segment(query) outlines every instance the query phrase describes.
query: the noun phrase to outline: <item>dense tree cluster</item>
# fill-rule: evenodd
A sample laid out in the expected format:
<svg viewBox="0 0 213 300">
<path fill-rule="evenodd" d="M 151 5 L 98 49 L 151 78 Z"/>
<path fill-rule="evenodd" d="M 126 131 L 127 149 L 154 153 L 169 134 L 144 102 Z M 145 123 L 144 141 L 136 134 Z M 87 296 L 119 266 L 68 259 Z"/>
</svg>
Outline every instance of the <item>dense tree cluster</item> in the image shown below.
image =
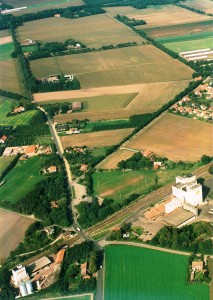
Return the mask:
<svg viewBox="0 0 213 300">
<path fill-rule="evenodd" d="M 1 96 L 13 99 L 14 100 L 18 100 L 18 101 L 24 98 L 23 97 L 23 96 L 17 93 L 15 93 L 7 91 L 0 89 L 0 96 Z"/>
<path fill-rule="evenodd" d="M 174 4 L 180 1 L 181 0 L 142 0 L 144 1 L 138 0 L 85 0 L 85 3 L 88 5 L 92 5 L 111 6 L 131 6 L 139 9 L 143 9 L 147 7 L 149 5 L 161 5 L 170 4 Z"/>
<path fill-rule="evenodd" d="M 65 256 L 62 266 L 59 279 L 59 284 L 60 289 L 64 292 L 68 291 L 72 293 L 88 292 L 92 292 L 95 288 L 96 284 L 96 279 L 93 277 L 84 280 L 80 273 L 80 264 L 85 262 L 85 261 L 89 262 L 89 271 L 92 276 L 93 271 L 97 271 L 98 265 L 98 253 L 94 249 L 94 244 L 91 242 L 84 242 L 81 244 L 68 249 Z"/>
<path fill-rule="evenodd" d="M 207 222 L 199 222 L 179 228 L 176 228 L 168 226 L 163 227 L 155 236 L 151 241 L 151 244 L 158 245 L 162 247 L 197 253 L 212 254 L 213 244 L 211 239 L 212 233 L 212 226 Z"/>
<path fill-rule="evenodd" d="M 0 300 L 10 300 L 14 299 L 14 294 L 11 288 L 10 284 L 11 276 L 11 272 L 4 266 L 3 265 L 0 269 Z"/>
<path fill-rule="evenodd" d="M 140 196 L 137 194 L 132 194 L 129 198 L 125 199 L 120 203 L 115 203 L 115 201 L 110 199 L 104 199 L 104 200 L 101 206 L 99 204 L 97 199 L 95 198 L 92 203 L 84 202 L 82 202 L 76 206 L 79 214 L 78 221 L 81 226 L 85 228 L 87 228 L 93 225 L 98 222 L 103 220 L 108 216 L 114 213 L 138 198 Z"/>
<path fill-rule="evenodd" d="M 123 160 L 118 163 L 118 168 L 123 169 L 141 170 L 144 169 L 151 169 L 153 166 L 153 162 L 149 161 L 151 160 L 145 157 L 139 152 L 137 153 L 136 153 L 130 158 L 126 160 Z"/>
</svg>

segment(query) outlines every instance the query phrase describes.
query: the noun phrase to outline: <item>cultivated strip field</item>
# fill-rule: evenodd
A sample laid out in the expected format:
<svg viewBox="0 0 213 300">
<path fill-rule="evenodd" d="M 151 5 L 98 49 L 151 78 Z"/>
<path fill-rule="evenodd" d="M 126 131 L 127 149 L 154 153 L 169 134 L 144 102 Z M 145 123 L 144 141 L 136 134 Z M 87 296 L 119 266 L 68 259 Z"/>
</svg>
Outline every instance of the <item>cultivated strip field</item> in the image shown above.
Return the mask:
<svg viewBox="0 0 213 300">
<path fill-rule="evenodd" d="M 88 91 L 100 93 L 100 97 L 95 100 L 100 100 L 100 104 L 101 110 L 99 111 L 88 105 L 88 111 L 71 114 L 57 115 L 56 119 L 58 123 L 62 123 L 76 119 L 82 120 L 84 119 L 88 119 L 93 121 L 109 119 L 120 119 L 127 118 L 132 115 L 136 114 L 140 114 L 149 113 L 155 111 L 170 100 L 187 86 L 189 81 L 182 81 L 178 82 L 153 83 L 137 85 L 131 85 L 118 87 L 104 88 L 91 89 Z M 103 91 L 103 95 L 108 92 L 109 93 L 115 93 L 119 91 L 129 92 L 134 90 L 138 92 L 137 96 L 131 101 L 129 103 L 125 108 L 119 109 L 117 104 L 115 106 L 114 102 L 110 101 L 106 104 L 101 105 L 102 101 L 101 91 Z M 109 100 L 117 100 L 116 94 L 115 96 L 110 96 Z M 42 98 L 42 95 L 45 97 L 48 95 L 44 94 L 40 94 Z M 71 92 L 58 92 L 61 93 L 73 93 Z M 84 98 L 80 98 L 81 101 L 84 102 Z M 74 94 L 78 93 L 78 91 L 73 91 Z M 117 109 L 112 110 L 113 107 L 117 107 Z M 80 90 L 79 93 L 80 95 L 83 90 Z M 37 95 L 34 95 L 35 99 L 36 99 Z"/>
<path fill-rule="evenodd" d="M 31 1 L 25 0 L 8 0 L 6 2 L 16 8 L 19 7 L 27 7 L 27 9 L 15 12 L 12 12 L 13 15 L 17 16 L 30 13 L 35 13 L 39 11 L 48 10 L 46 9 L 62 8 L 72 6 L 80 5 L 84 5 L 84 4 L 83 0 L 49 0 L 45 1 L 41 0 L 29 0 Z"/>
<path fill-rule="evenodd" d="M 212 0 L 201 0 L 203 1 L 197 0 L 187 0 L 184 4 L 190 7 L 194 8 L 198 10 L 201 10 L 208 14 L 213 14 L 213 5 Z"/>
<path fill-rule="evenodd" d="M 203 32 L 208 32 L 212 30 L 213 23 L 213 19 L 205 21 L 175 25 L 167 26 L 161 26 L 150 28 L 146 28 L 145 31 L 147 34 L 153 38 L 160 38 L 170 36 L 181 36 L 186 34 L 191 34 Z"/>
<path fill-rule="evenodd" d="M 74 74 L 80 82 L 82 88 L 86 88 L 125 85 L 142 83 L 161 82 L 185 80 L 190 79 L 193 71 L 190 68 L 179 61 L 172 58 L 152 45 L 144 45 L 103 51 L 99 52 L 87 53 L 51 58 L 46 58 L 30 62 L 31 67 L 33 74 L 37 77 L 42 77 L 57 73 Z"/>
<path fill-rule="evenodd" d="M 1 244 L 0 251 L 0 258 L 7 258 L 12 250 L 14 250 L 23 239 L 24 237 L 25 232 L 29 225 L 33 223 L 35 221 L 33 220 L 28 218 L 11 212 L 0 209 L 0 246 Z"/>
<path fill-rule="evenodd" d="M 121 160 L 126 160 L 133 156 L 136 152 L 132 151 L 124 150 L 119 150 L 119 151 L 115 153 L 112 157 L 103 164 L 101 165 L 101 169 L 116 169 L 118 162 L 123 161 Z"/>
<path fill-rule="evenodd" d="M 16 72 L 15 60 L 9 59 L 11 60 L 1 61 L 0 62 L 0 71 L 1 69 L 0 76 L 0 89 L 6 90 L 8 91 L 20 93 L 20 89 L 18 80 Z M 6 72 L 2 72 L 2 70 L 7 70 Z"/>
<path fill-rule="evenodd" d="M 0 45 L 6 44 L 12 42 L 13 42 L 12 37 L 13 36 L 4 36 L 6 37 L 1 37 L 0 40 Z"/>
<path fill-rule="evenodd" d="M 188 300 L 209 300 L 209 286 L 205 284 L 198 285 L 194 284 L 186 284 L 187 269 L 188 263 L 188 256 L 163 252 L 150 249 L 142 248 L 131 246 L 116 246 L 107 246 L 105 249 L 105 263 L 106 265 L 104 299 L 107 300 L 146 300 L 154 300 L 158 299 L 169 300 L 173 299 L 177 300 L 181 299 Z"/>
<path fill-rule="evenodd" d="M 6 30 L 0 30 L 0 38 L 9 36 L 10 34 L 10 33 L 9 29 L 4 29 Z"/>
<path fill-rule="evenodd" d="M 184 41 L 169 43 L 164 43 L 164 46 L 169 49 L 173 51 L 178 53 L 188 51 L 198 50 L 201 49 L 212 48 L 213 46 L 213 41 L 212 37 L 208 37 L 210 38 L 200 39 L 199 39 Z"/>
<path fill-rule="evenodd" d="M 178 160 L 189 161 L 197 161 L 204 154 L 212 156 L 212 145 L 210 137 L 213 129 L 212 124 L 168 113 L 161 118 L 155 123 L 142 132 L 135 138 L 131 142 L 126 145 L 126 147 L 138 150 L 143 150 L 148 149 L 160 155 L 165 156 L 174 161 L 180 161 Z"/>
<path fill-rule="evenodd" d="M 145 40 L 139 36 L 127 27 L 105 14 L 100 14 L 98 15 L 93 15 L 88 17 L 84 17 L 75 19 L 61 18 L 48 18 L 36 21 L 27 22 L 22 26 L 18 27 L 18 31 L 19 41 L 28 38 L 37 40 L 43 43 L 47 42 L 58 41 L 65 41 L 66 39 L 73 38 L 74 40 L 78 40 L 84 44 L 88 47 L 94 48 L 100 47 L 104 45 L 108 45 L 112 44 L 116 45 L 120 43 L 131 42 L 141 42 Z"/>
<path fill-rule="evenodd" d="M 112 146 L 117 144 L 132 132 L 133 128 L 129 129 L 124 129 L 114 130 L 95 132 L 82 134 L 78 134 L 70 136 L 62 136 L 61 139 L 62 144 L 64 148 L 78 146 L 80 147 L 85 145 L 89 147 L 97 147 Z"/>
<path fill-rule="evenodd" d="M 148 8 L 139 10 L 131 7 L 120 7 L 106 8 L 107 12 L 112 16 L 116 16 L 117 14 L 124 15 L 130 18 L 134 18 L 139 20 L 141 19 L 145 20 L 147 24 L 145 25 L 135 26 L 138 28 L 144 29 L 149 27 L 153 27 L 169 25 L 188 23 L 193 22 L 207 20 L 211 18 L 211 17 L 205 15 L 201 15 L 197 13 L 172 5 L 166 5 L 160 6 L 151 6 Z"/>
</svg>

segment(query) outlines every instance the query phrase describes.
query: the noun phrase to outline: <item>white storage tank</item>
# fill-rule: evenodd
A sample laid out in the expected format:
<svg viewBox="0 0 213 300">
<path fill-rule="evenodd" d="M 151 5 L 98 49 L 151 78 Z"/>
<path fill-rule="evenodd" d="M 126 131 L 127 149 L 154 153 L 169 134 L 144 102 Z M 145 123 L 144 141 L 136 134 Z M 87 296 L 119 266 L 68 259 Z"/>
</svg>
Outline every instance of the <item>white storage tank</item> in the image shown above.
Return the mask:
<svg viewBox="0 0 213 300">
<path fill-rule="evenodd" d="M 19 285 L 19 289 L 22 297 L 27 296 L 28 293 L 27 292 L 26 284 L 23 282 Z"/>
<path fill-rule="evenodd" d="M 26 287 L 28 294 L 33 294 L 33 289 L 32 282 L 31 281 L 27 281 L 26 283 Z"/>
</svg>

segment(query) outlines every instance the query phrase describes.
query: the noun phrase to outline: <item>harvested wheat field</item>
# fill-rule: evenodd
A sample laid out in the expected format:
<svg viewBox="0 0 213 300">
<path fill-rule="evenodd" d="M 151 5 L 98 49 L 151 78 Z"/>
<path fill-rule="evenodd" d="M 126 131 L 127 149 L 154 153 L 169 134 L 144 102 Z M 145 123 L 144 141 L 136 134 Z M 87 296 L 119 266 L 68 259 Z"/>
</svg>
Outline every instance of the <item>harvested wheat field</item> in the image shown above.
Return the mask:
<svg viewBox="0 0 213 300">
<path fill-rule="evenodd" d="M 143 150 L 148 149 L 159 155 L 165 156 L 174 161 L 180 161 L 178 160 L 189 161 L 196 161 L 200 159 L 203 154 L 207 155 L 212 156 L 212 146 L 211 137 L 213 128 L 212 124 L 176 115 L 169 113 L 167 113 L 157 122 L 153 124 L 144 131 L 143 131 L 135 138 L 125 146 L 136 150 Z"/>
<path fill-rule="evenodd" d="M 213 5 L 212 0 L 187 0 L 187 1 L 183 3 L 188 6 L 196 9 L 199 10 L 203 11 L 208 14 L 213 14 Z"/>
<path fill-rule="evenodd" d="M 85 145 L 92 148 L 95 147 L 99 147 L 112 146 L 117 144 L 121 141 L 133 131 L 133 128 L 129 129 L 124 129 L 114 130 L 95 132 L 82 134 L 78 134 L 69 136 L 62 136 L 61 139 L 62 144 L 64 148 L 78 146 L 80 147 Z"/>
<path fill-rule="evenodd" d="M 12 212 L 7 211 L 2 209 L 0 209 L 0 246 L 1 244 L 0 251 L 0 258 L 7 258 L 12 250 L 14 250 L 23 239 L 24 238 L 24 234 L 29 225 L 33 223 L 35 221 L 31 219 Z"/>
<path fill-rule="evenodd" d="M 20 89 L 16 71 L 15 62 L 15 60 L 9 59 L 11 60 L 1 61 L 0 62 L 0 68 L 1 72 L 0 73 L 0 88 L 11 92 L 20 93 Z M 3 72 L 3 70 L 8 70 L 5 72 Z"/>
<path fill-rule="evenodd" d="M 127 27 L 110 17 L 105 14 L 100 14 L 87 17 L 74 19 L 62 18 L 49 18 L 28 22 L 22 26 L 18 27 L 18 36 L 20 41 L 29 38 L 37 40 L 43 43 L 56 41 L 61 42 L 65 41 L 67 39 L 72 38 L 83 43 L 88 47 L 92 48 L 96 48 L 100 47 L 104 45 L 108 45 L 112 44 L 116 45 L 120 43 L 135 42 L 141 42 L 145 40 L 139 36 Z"/>
<path fill-rule="evenodd" d="M 153 112 L 159 109 L 163 105 L 174 98 L 176 94 L 177 94 L 186 88 L 189 82 L 190 81 L 185 81 L 169 82 L 157 83 L 153 83 L 137 85 L 131 85 L 120 87 L 102 88 L 92 89 L 87 91 L 100 93 L 100 96 L 95 99 L 100 102 L 99 107 L 96 102 L 96 107 L 100 108 L 95 110 L 94 106 L 88 105 L 85 111 L 73 114 L 68 114 L 58 115 L 55 117 L 57 122 L 60 123 L 71 121 L 74 119 L 82 120 L 87 119 L 93 121 L 111 119 L 118 119 L 127 118 L 133 115 L 138 114 L 143 114 Z M 131 100 L 127 106 L 123 108 L 114 103 L 114 101 L 119 100 L 119 94 L 117 99 L 115 95 L 110 97 L 106 97 L 107 93 L 115 93 L 120 91 L 127 92 L 133 91 L 137 91 L 137 95 Z M 55 93 L 45 93 L 43 94 L 34 95 L 34 99 L 38 102 L 38 99 L 48 99 L 48 94 L 53 94 Z M 55 94 L 59 93 L 59 98 L 64 93 L 68 96 L 73 92 L 75 96 L 78 91 L 71 91 L 69 92 L 58 92 Z M 125 94 L 121 97 L 124 99 L 128 99 L 124 96 L 132 95 L 130 94 Z M 102 100 L 101 91 L 103 91 L 103 102 Z M 105 103 L 106 98 L 109 100 L 109 103 Z M 85 98 L 78 99 L 83 102 Z M 83 89 L 78 92 L 81 96 L 81 92 Z M 90 98 L 92 99 L 94 104 L 94 98 Z M 88 103 L 90 103 L 89 98 L 88 99 Z M 45 103 L 49 103 L 46 100 Z M 121 105 L 124 102 L 120 102 Z M 84 90 L 86 95 L 86 90 Z"/>
<path fill-rule="evenodd" d="M 195 12 L 190 11 L 186 9 L 172 5 L 161 5 L 157 6 L 153 6 L 145 9 L 140 10 L 135 8 L 129 7 L 121 7 L 105 8 L 110 15 L 115 16 L 118 14 L 127 16 L 129 18 L 134 18 L 138 20 L 142 19 L 146 21 L 147 24 L 145 25 L 136 26 L 136 28 L 140 28 L 143 29 L 147 27 L 168 25 L 188 23 L 193 22 L 207 20 L 211 18 L 208 16 L 199 14 Z"/>
<path fill-rule="evenodd" d="M 132 151 L 124 150 L 120 150 L 116 152 L 115 152 L 107 161 L 102 164 L 100 168 L 103 169 L 116 169 L 119 162 L 123 160 L 126 160 L 133 156 L 136 152 Z"/>
<path fill-rule="evenodd" d="M 185 80 L 191 79 L 193 70 L 179 61 L 172 58 L 152 45 L 143 45 L 96 52 L 78 54 L 52 58 L 47 58 L 31 61 L 30 65 L 33 73 L 37 77 L 44 77 L 50 74 L 64 73 L 65 74 L 74 74 L 80 82 L 82 88 L 105 87 L 145 83 L 163 82 Z"/>
</svg>

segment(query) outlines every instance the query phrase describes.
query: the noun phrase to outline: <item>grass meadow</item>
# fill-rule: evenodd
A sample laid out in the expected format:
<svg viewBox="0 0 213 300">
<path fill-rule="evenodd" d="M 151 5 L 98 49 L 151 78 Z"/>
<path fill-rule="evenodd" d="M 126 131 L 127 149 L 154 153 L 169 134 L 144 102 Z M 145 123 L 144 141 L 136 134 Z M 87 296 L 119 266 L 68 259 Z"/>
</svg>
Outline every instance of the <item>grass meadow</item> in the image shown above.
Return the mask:
<svg viewBox="0 0 213 300">
<path fill-rule="evenodd" d="M 0 61 L 5 60 L 7 60 L 11 58 L 11 54 L 14 50 L 14 46 L 13 41 L 12 43 L 8 43 L 0 45 Z"/>
<path fill-rule="evenodd" d="M 200 284 L 191 285 L 186 283 L 188 257 L 182 255 L 174 254 L 137 247 L 116 245 L 117 246 L 107 246 L 105 249 L 105 265 L 106 269 L 105 274 L 105 281 L 104 300 L 154 300 L 158 299 L 169 300 L 173 299 L 174 300 L 209 300 L 209 289 L 208 285 Z"/>
<path fill-rule="evenodd" d="M 14 160 L 14 156 L 10 156 L 6 157 L 4 156 L 5 157 L 0 157 L 0 176 L 1 176 L 3 172 L 10 163 Z"/>
<path fill-rule="evenodd" d="M 122 171 L 116 170 L 101 172 L 95 172 L 93 175 L 93 183 L 94 193 L 104 198 L 109 198 L 119 202 L 127 198 L 134 193 L 141 195 L 145 194 L 149 188 L 155 186 L 155 179 L 157 175 L 158 180 L 158 184 L 162 186 L 174 181 L 175 177 L 180 174 L 186 174 L 192 171 L 192 169 L 184 170 L 178 167 L 170 170 L 169 169 L 156 171 L 152 170 L 144 170 L 136 171 L 130 170 Z M 107 161 L 105 164 L 107 165 Z"/>
<path fill-rule="evenodd" d="M 3 178 L 6 180 L 5 184 L 1 186 L 0 193 L 0 204 L 1 206 L 1 201 L 5 201 L 15 203 L 28 192 L 33 189 L 36 184 L 44 178 L 43 176 L 39 174 L 43 160 L 43 157 L 34 157 L 24 161 L 18 161 L 17 165 Z"/>
<path fill-rule="evenodd" d="M 185 41 L 181 42 L 165 43 L 164 46 L 169 49 L 173 51 L 178 53 L 187 51 L 200 50 L 198 49 L 212 48 L 213 46 L 212 36 L 208 38 L 204 39 L 198 39 Z"/>
<path fill-rule="evenodd" d="M 12 109 L 12 107 L 16 107 L 18 103 L 16 102 L 18 101 L 8 100 L 4 100 L 1 96 L 0 98 L 0 126 L 4 126 L 8 125 L 11 126 L 22 125 L 26 125 L 30 124 L 30 122 L 31 118 L 35 115 L 37 111 L 35 110 L 30 110 L 14 116 L 6 117 L 6 116 Z"/>
<path fill-rule="evenodd" d="M 14 59 L 10 59 L 8 60 L 0 60 L 0 71 L 1 69 L 0 76 L 0 89 L 9 91 L 17 93 L 20 93 L 20 88 L 16 70 L 16 60 Z M 6 72 L 1 71 L 3 70 L 6 70 Z"/>
</svg>

